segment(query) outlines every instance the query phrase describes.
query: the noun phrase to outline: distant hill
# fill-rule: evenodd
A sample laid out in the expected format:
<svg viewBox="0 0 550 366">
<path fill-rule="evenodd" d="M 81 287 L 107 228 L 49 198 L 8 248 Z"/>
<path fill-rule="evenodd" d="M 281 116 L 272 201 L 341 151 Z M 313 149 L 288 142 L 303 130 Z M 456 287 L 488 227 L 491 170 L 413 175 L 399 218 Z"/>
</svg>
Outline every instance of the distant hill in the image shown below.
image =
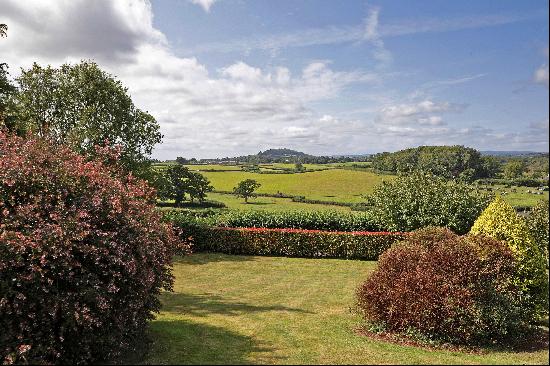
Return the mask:
<svg viewBox="0 0 550 366">
<path fill-rule="evenodd" d="M 544 156 L 549 154 L 547 153 L 536 152 L 528 151 L 480 151 L 481 154 L 487 156 L 496 156 L 500 157 L 507 156 Z"/>
<path fill-rule="evenodd" d="M 280 148 L 278 149 L 269 149 L 263 152 L 261 151 L 256 155 L 260 157 L 279 159 L 277 158 L 303 157 L 308 156 L 308 154 L 294 150 L 289 149 L 285 148 Z"/>
</svg>

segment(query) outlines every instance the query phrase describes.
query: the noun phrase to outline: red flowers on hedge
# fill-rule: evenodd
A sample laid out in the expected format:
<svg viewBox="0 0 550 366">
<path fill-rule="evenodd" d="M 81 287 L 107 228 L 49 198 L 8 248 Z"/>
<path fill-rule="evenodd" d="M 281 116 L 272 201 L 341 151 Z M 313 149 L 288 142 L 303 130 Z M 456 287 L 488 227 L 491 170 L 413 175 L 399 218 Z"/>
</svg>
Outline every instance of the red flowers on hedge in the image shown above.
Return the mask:
<svg viewBox="0 0 550 366">
<path fill-rule="evenodd" d="M 130 176 L 122 176 L 114 166 L 106 165 L 114 159 L 106 154 L 101 161 L 90 161 L 66 148 L 37 139 L 24 139 L 0 133 L 0 363 L 20 362 L 79 363 L 113 359 L 142 337 L 145 324 L 160 307 L 158 296 L 162 289 L 170 289 L 172 281 L 169 265 L 177 242 L 169 226 L 162 223 L 154 205 L 154 191 L 145 183 Z"/>
</svg>

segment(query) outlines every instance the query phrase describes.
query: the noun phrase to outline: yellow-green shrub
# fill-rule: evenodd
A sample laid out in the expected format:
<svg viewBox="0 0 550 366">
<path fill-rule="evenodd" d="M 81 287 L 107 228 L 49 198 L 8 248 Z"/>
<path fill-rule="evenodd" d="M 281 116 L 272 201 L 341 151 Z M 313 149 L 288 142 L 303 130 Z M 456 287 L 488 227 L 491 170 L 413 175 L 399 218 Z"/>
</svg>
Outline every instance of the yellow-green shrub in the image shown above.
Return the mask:
<svg viewBox="0 0 550 366">
<path fill-rule="evenodd" d="M 545 268 L 545 259 L 532 237 L 524 220 L 518 216 L 513 208 L 500 197 L 496 197 L 494 201 L 484 210 L 471 229 L 471 234 L 478 235 L 485 235 L 495 239 L 505 241 L 514 253 L 518 267 L 518 273 L 517 284 L 521 286 L 525 297 L 524 304 L 532 309 L 534 319 L 543 315 L 548 309 L 548 278 Z"/>
</svg>

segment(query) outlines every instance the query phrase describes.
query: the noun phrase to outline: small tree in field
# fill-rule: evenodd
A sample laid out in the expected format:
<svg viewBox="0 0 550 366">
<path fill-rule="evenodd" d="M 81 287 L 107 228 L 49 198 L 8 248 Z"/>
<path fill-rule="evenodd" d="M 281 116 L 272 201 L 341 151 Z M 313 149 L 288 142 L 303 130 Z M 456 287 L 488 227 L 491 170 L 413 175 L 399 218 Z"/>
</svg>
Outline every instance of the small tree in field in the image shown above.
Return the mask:
<svg viewBox="0 0 550 366">
<path fill-rule="evenodd" d="M 248 198 L 252 196 L 254 191 L 259 188 L 261 184 L 254 180 L 250 179 L 246 179 L 246 180 L 240 182 L 233 190 L 234 194 L 245 199 L 245 202 L 248 203 Z"/>
</svg>

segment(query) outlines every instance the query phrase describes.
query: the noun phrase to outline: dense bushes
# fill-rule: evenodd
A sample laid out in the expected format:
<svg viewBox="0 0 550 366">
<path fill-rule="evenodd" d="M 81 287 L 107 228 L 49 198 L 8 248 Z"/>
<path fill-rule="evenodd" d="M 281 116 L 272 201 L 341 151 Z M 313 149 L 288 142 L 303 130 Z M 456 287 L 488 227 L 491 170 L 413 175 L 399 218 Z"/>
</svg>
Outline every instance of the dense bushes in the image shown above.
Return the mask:
<svg viewBox="0 0 550 366">
<path fill-rule="evenodd" d="M 475 220 L 490 201 L 493 196 L 481 192 L 465 184 L 457 182 L 449 182 L 441 178 L 426 174 L 414 172 L 407 176 L 401 176 L 390 182 L 384 182 L 375 188 L 374 192 L 367 197 L 366 205 L 371 206 L 369 210 L 372 220 L 385 230 L 394 231 L 410 231 L 429 226 L 447 227 L 460 234 L 468 232 Z"/>
<path fill-rule="evenodd" d="M 517 215 L 513 208 L 498 195 L 476 221 L 471 230 L 472 235 L 486 235 L 495 239 L 505 241 L 513 252 L 518 264 L 519 271 L 515 280 L 525 294 L 524 308 L 533 310 L 533 319 L 543 316 L 548 310 L 548 277 L 546 273 L 546 265 L 544 257 L 531 235 L 525 221 Z"/>
<path fill-rule="evenodd" d="M 113 359 L 140 338 L 147 322 L 160 307 L 158 296 L 162 289 L 170 289 L 172 282 L 169 264 L 177 241 L 167 224 L 162 223 L 154 205 L 154 192 L 145 183 L 130 176 L 120 177 L 114 167 L 110 168 L 98 161 L 87 161 L 67 148 L 54 146 L 39 140 L 10 137 L 0 133 L 0 360 L 5 363 L 21 362 L 40 363 L 79 363 Z"/>
<path fill-rule="evenodd" d="M 504 243 L 482 236 L 458 236 L 447 229 L 428 228 L 409 234 L 406 240 L 396 244 L 380 256 L 377 269 L 357 291 L 358 306 L 367 321 L 389 331 L 404 333 L 412 331 L 430 339 L 463 344 L 490 343 L 510 336 L 521 329 L 528 319 L 528 315 L 518 302 L 521 294 L 511 279 L 516 275 L 514 255 Z"/>
<path fill-rule="evenodd" d="M 376 260 L 380 254 L 395 242 L 403 238 L 405 234 L 382 232 L 333 232 L 313 230 L 289 229 L 240 228 L 209 228 L 206 240 L 193 242 L 195 251 L 203 251 L 218 252 L 230 254 L 286 256 L 290 257 L 335 258 Z"/>
<path fill-rule="evenodd" d="M 533 238 L 541 253 L 545 256 L 547 265 L 549 260 L 548 256 L 549 252 L 549 201 L 545 200 L 541 200 L 537 205 L 532 208 L 528 217 L 527 218 L 527 225 Z"/>
<path fill-rule="evenodd" d="M 474 179 L 491 176 L 495 174 L 494 162 L 489 157 L 482 157 L 480 153 L 475 149 L 462 146 L 421 146 L 416 148 L 411 148 L 391 153 L 386 152 L 375 155 L 372 160 L 372 168 L 380 171 L 399 172 L 403 173 L 407 172 L 420 171 L 429 172 L 435 175 L 451 179 L 457 178 L 466 181 L 470 181 Z"/>
</svg>

